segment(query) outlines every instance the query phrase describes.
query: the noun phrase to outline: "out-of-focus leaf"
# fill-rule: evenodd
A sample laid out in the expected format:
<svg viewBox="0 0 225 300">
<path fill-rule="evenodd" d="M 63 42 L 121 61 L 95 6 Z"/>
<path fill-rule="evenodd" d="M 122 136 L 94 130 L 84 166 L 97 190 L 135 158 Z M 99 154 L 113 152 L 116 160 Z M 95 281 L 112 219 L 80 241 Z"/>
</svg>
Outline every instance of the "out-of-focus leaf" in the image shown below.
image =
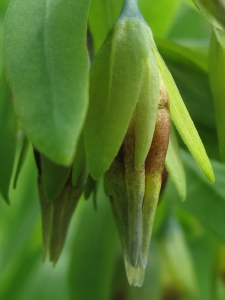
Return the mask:
<svg viewBox="0 0 225 300">
<path fill-rule="evenodd" d="M 214 253 L 215 255 L 214 249 L 214 245 L 212 237 L 208 234 L 204 234 L 204 235 L 196 237 L 189 241 L 188 245 L 194 261 L 196 276 L 197 281 L 199 290 L 199 295 L 198 300 L 209 300 L 214 299 L 214 286 L 212 283 L 214 280 L 214 274 L 215 262 Z"/>
<path fill-rule="evenodd" d="M 182 201 L 184 201 L 186 197 L 186 179 L 183 165 L 182 161 L 179 147 L 175 132 L 173 128 L 171 128 L 170 135 L 170 137 L 168 149 L 165 162 L 166 168 L 175 186 Z"/>
<path fill-rule="evenodd" d="M 25 135 L 22 133 L 21 132 L 22 138 L 22 144 L 21 146 L 19 158 L 17 163 L 16 172 L 14 177 L 14 181 L 13 185 L 14 189 L 16 188 L 18 179 L 21 172 L 21 171 L 26 159 L 29 146 L 29 142 Z"/>
<path fill-rule="evenodd" d="M 204 17 L 209 21 L 212 26 L 220 30 L 225 30 L 225 4 L 223 0 L 193 0 L 195 4 Z"/>
<path fill-rule="evenodd" d="M 219 42 L 221 46 L 224 50 L 225 52 L 225 31 L 221 31 L 218 29 L 214 28 L 214 32 L 218 41 Z"/>
<path fill-rule="evenodd" d="M 195 273 L 193 261 L 191 254 L 186 243 L 184 234 L 178 222 L 174 219 L 170 218 L 164 231 L 161 236 L 158 240 L 158 245 L 159 259 L 161 267 L 161 272 L 164 283 L 164 288 L 174 284 L 174 287 L 184 292 L 188 295 L 191 296 L 190 299 L 198 299 L 198 290 Z"/>
<path fill-rule="evenodd" d="M 128 18 L 124 17 L 119 20 L 110 32 L 105 42 L 96 56 L 91 67 L 90 74 L 90 103 L 84 131 L 85 145 L 89 170 L 94 179 L 98 179 L 109 167 L 118 152 L 124 138 L 126 132 L 138 98 L 140 85 L 143 71 L 143 61 L 148 58 L 148 53 L 151 43 L 151 34 L 149 28 L 141 21 L 135 18 Z"/>
<path fill-rule="evenodd" d="M 166 85 L 169 97 L 170 104 L 170 108 L 171 117 L 177 129 L 188 148 L 191 153 L 204 174 L 209 181 L 213 183 L 215 179 L 214 176 L 211 164 L 205 150 L 197 131 L 183 102 L 179 92 L 171 75 L 164 62 L 159 54 L 157 50 L 155 50 L 155 54 L 158 62 L 159 67 Z"/>
<path fill-rule="evenodd" d="M 98 212 L 95 212 L 90 202 L 82 202 L 83 210 L 79 225 L 73 243 L 73 249 L 71 253 L 71 257 L 69 275 L 69 284 L 71 299 L 86 299 L 101 300 L 110 299 L 112 292 L 111 290 L 114 270 L 115 266 L 116 250 L 118 243 L 117 235 L 110 207 L 109 201 L 104 194 L 102 187 L 98 194 L 98 204 L 99 202 Z"/>
<path fill-rule="evenodd" d="M 215 112 L 217 125 L 217 129 L 219 142 L 220 153 L 223 161 L 225 161 L 225 116 L 225 59 L 225 51 L 217 40 L 215 35 L 213 32 L 211 39 L 209 55 L 209 76 L 213 95 Z"/>
<path fill-rule="evenodd" d="M 102 44 L 103 44 L 104 40 L 106 37 L 109 30 L 118 17 L 121 10 L 123 1 L 121 0 L 92 0 L 91 7 L 90 5 L 89 20 L 89 26 L 94 44 L 94 52 L 96 53 L 99 49 Z"/>
<path fill-rule="evenodd" d="M 214 185 L 209 184 L 205 179 L 189 154 L 184 150 L 182 157 L 185 168 L 187 184 L 187 197 L 185 202 L 181 203 L 178 196 L 170 182 L 167 187 L 168 189 L 165 195 L 170 199 L 175 201 L 175 203 L 192 214 L 199 219 L 202 224 L 211 232 L 216 236 L 225 244 L 225 235 L 224 231 L 225 221 L 224 214 L 225 208 L 225 204 L 224 175 L 225 169 L 224 165 L 218 162 L 212 162 L 213 168 L 215 172 L 216 181 Z"/>
<path fill-rule="evenodd" d="M 91 0 L 85 0 L 77 2 L 70 0 L 45 1 L 41 0 L 29 1 L 12 0 L 6 16 L 4 42 L 4 57 L 7 77 L 11 88 L 17 113 L 27 136 L 38 150 L 58 164 L 67 165 L 71 164 L 87 110 L 88 94 L 88 55 L 86 45 L 87 20 L 89 7 Z"/>
<path fill-rule="evenodd" d="M 9 189 L 14 163 L 16 147 L 17 137 L 17 122 L 14 111 L 11 97 L 10 96 L 10 91 L 3 71 L 0 78 L 0 139 L 1 143 L 0 152 L 0 191 L 4 199 L 9 203 Z"/>
<path fill-rule="evenodd" d="M 180 0 L 156 0 L 158 1 L 150 0 L 139 0 L 139 6 L 142 13 L 145 19 L 151 28 L 155 36 L 160 37 L 165 36 L 173 22 L 177 11 L 180 4 Z"/>
<path fill-rule="evenodd" d="M 43 155 L 41 155 L 41 169 L 42 173 L 41 173 L 43 185 L 47 200 L 49 201 L 53 201 L 60 193 L 65 185 L 71 171 L 71 167 L 66 167 L 60 166 L 54 163 L 47 158 Z"/>
</svg>

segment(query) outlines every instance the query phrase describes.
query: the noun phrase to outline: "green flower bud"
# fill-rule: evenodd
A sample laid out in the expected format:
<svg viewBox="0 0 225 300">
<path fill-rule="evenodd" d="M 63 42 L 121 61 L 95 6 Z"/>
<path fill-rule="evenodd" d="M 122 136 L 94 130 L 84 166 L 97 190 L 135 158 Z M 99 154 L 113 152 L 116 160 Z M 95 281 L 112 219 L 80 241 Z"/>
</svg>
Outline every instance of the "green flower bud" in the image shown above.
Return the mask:
<svg viewBox="0 0 225 300">
<path fill-rule="evenodd" d="M 144 162 L 150 146 L 154 130 L 159 99 L 159 73 L 155 56 L 153 52 L 153 47 L 154 43 L 151 31 L 141 16 L 134 1 L 133 5 L 125 5 L 121 15 L 110 31 L 104 43 L 94 59 L 90 71 L 90 102 L 84 131 L 85 145 L 90 173 L 94 179 L 97 179 L 107 171 L 119 151 L 129 126 L 134 111 L 136 108 L 136 125 L 135 129 L 136 133 L 135 165 L 138 170 Z"/>
<path fill-rule="evenodd" d="M 109 33 L 104 43 L 94 59 L 90 72 L 90 103 L 84 131 L 85 146 L 90 173 L 95 180 L 106 172 L 106 180 L 109 186 L 109 193 L 113 211 L 124 250 L 125 265 L 129 282 L 135 285 L 141 285 L 146 267 L 149 247 L 154 219 L 162 183 L 162 175 L 168 146 L 170 129 L 170 111 L 173 120 L 182 137 L 199 165 L 209 180 L 213 181 L 213 172 L 209 161 L 197 132 L 183 103 L 175 84 L 158 51 L 154 42 L 151 31 L 139 12 L 136 0 L 126 0 L 120 16 Z"/>
</svg>

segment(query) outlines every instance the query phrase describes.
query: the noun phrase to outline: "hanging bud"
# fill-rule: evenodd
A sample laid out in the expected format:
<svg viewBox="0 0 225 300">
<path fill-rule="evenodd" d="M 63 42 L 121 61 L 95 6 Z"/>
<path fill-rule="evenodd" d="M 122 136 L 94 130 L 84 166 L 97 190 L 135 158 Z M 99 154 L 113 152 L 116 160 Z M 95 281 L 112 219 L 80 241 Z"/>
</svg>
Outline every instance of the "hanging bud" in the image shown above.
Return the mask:
<svg viewBox="0 0 225 300">
<path fill-rule="evenodd" d="M 89 169 L 93 178 L 97 179 L 106 172 L 106 179 L 109 185 L 109 193 L 113 211 L 124 249 L 125 265 L 129 282 L 135 285 L 140 285 L 143 281 L 147 260 L 154 218 L 162 183 L 162 177 L 169 140 L 170 126 L 170 113 L 176 127 L 202 170 L 210 181 L 214 180 L 213 171 L 197 132 L 183 103 L 175 84 L 158 51 L 154 42 L 151 31 L 138 10 L 137 0 L 125 0 L 122 13 L 110 31 L 104 43 L 95 57 L 90 70 L 90 103 L 84 130 L 85 147 Z M 176 182 L 177 177 L 173 176 L 176 187 L 181 188 Z M 185 195 L 183 186 L 181 196 Z"/>
</svg>

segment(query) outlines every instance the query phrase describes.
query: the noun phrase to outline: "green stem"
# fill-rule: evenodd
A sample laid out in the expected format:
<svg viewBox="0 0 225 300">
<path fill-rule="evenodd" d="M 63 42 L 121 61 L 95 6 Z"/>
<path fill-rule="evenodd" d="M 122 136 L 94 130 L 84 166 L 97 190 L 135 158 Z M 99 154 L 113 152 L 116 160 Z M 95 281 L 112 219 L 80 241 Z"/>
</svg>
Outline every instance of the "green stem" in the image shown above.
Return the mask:
<svg viewBox="0 0 225 300">
<path fill-rule="evenodd" d="M 141 14 L 140 13 L 138 6 L 138 0 L 124 0 L 123 8 L 122 10 L 121 17 L 133 17 L 137 16 L 135 17 L 140 17 Z"/>
</svg>

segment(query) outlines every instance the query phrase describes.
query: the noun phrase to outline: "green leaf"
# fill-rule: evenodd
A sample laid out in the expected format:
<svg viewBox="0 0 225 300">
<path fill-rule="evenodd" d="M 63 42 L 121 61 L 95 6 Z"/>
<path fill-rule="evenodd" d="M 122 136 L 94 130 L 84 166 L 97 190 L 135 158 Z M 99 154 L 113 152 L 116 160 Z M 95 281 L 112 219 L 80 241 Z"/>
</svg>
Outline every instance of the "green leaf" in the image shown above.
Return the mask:
<svg viewBox="0 0 225 300">
<path fill-rule="evenodd" d="M 170 73 L 160 55 L 157 50 L 154 49 L 158 64 L 167 88 L 170 104 L 170 109 L 171 117 L 176 127 L 182 138 L 189 150 L 192 154 L 196 162 L 199 166 L 202 171 L 210 182 L 213 183 L 215 179 L 214 176 L 211 164 L 205 150 L 197 131 L 183 102 L 179 92 L 173 79 Z"/>
<path fill-rule="evenodd" d="M 115 267 L 118 240 L 114 222 L 111 211 L 109 201 L 104 194 L 102 187 L 98 194 L 99 204 L 98 211 L 95 212 L 90 202 L 83 202 L 82 214 L 73 243 L 70 262 L 69 277 L 69 284 L 71 299 L 88 299 L 97 300 L 110 299 L 112 295 L 113 274 Z"/>
<path fill-rule="evenodd" d="M 78 186 L 74 187 L 69 183 L 67 183 L 62 192 L 52 204 L 53 208 L 52 222 L 51 235 L 49 245 L 50 261 L 55 265 L 58 260 L 65 243 L 70 222 L 79 200 L 83 191 L 83 187 Z"/>
<path fill-rule="evenodd" d="M 169 144 L 168 148 L 165 162 L 166 168 L 169 173 L 171 179 L 175 186 L 180 197 L 182 201 L 184 201 L 186 197 L 186 179 L 183 165 L 181 157 L 180 150 L 174 129 L 171 127 Z"/>
<path fill-rule="evenodd" d="M 17 185 L 18 179 L 20 174 L 26 159 L 29 146 L 30 145 L 28 140 L 25 135 L 21 132 L 22 137 L 22 144 L 20 150 L 19 158 L 17 164 L 16 171 L 14 179 L 14 181 L 13 186 L 15 190 Z"/>
<path fill-rule="evenodd" d="M 177 11 L 180 4 L 180 0 L 156 0 L 158 1 L 150 0 L 139 0 L 139 4 L 140 10 L 142 13 L 146 21 L 152 30 L 154 34 L 154 36 L 160 37 L 165 36 L 168 32 L 174 20 Z"/>
<path fill-rule="evenodd" d="M 174 218 L 170 218 L 167 223 L 164 231 L 161 236 L 158 240 L 158 249 L 159 259 L 161 266 L 161 273 L 166 274 L 163 276 L 169 275 L 170 281 L 174 282 L 176 288 L 180 289 L 188 295 L 190 296 L 190 299 L 198 299 L 198 289 L 197 285 L 193 260 L 186 242 L 184 234 L 178 222 Z"/>
<path fill-rule="evenodd" d="M 75 186 L 76 186 L 77 181 L 80 174 L 85 163 L 85 153 L 84 142 L 83 135 L 82 135 L 79 140 L 77 147 L 75 156 L 72 169 L 72 185 Z"/>
<path fill-rule="evenodd" d="M 209 55 L 209 75 L 211 87 L 213 95 L 215 113 L 217 125 L 217 129 L 219 141 L 219 147 L 222 160 L 225 161 L 225 138 L 224 134 L 225 130 L 225 117 L 224 119 L 225 113 L 225 51 L 217 40 L 215 35 L 213 32 L 211 39 Z"/>
<path fill-rule="evenodd" d="M 140 169 L 146 158 L 150 148 L 155 128 L 155 124 L 157 115 L 159 100 L 159 94 L 160 86 L 158 66 L 153 52 L 151 50 L 149 53 L 149 58 L 146 64 L 143 72 L 139 95 L 137 104 L 136 109 L 136 124 L 135 128 L 136 132 L 135 149 L 135 165 L 136 171 Z"/>
<path fill-rule="evenodd" d="M 78 2 L 70 0 L 33 0 L 11 0 L 5 22 L 4 49 L 4 57 L 7 77 L 13 94 L 15 108 L 27 136 L 38 150 L 58 164 L 67 165 L 71 164 L 87 110 L 88 94 L 88 55 L 86 47 L 87 16 L 91 0 L 85 0 Z"/>
<path fill-rule="evenodd" d="M 0 80 L 0 139 L 1 143 L 0 152 L 0 191 L 4 199 L 9 203 L 9 196 L 8 196 L 11 178 L 13 170 L 16 149 L 17 137 L 17 122 L 14 111 L 12 101 L 10 95 L 10 91 L 5 76 L 4 72 L 2 72 Z"/>
<path fill-rule="evenodd" d="M 157 40 L 157 47 L 174 79 L 193 121 L 212 129 L 216 129 L 212 95 L 211 94 L 208 75 L 208 60 L 205 54 L 204 54 L 192 47 L 186 47 L 170 42 L 163 40 Z"/>
<path fill-rule="evenodd" d="M 178 196 L 171 183 L 167 187 L 166 193 L 166 197 L 172 201 L 173 201 L 179 206 L 193 215 L 198 218 L 201 223 L 223 243 L 225 243 L 225 236 L 224 232 L 225 222 L 224 214 L 225 208 L 225 200 L 224 177 L 225 168 L 224 165 L 215 161 L 212 161 L 213 168 L 215 172 L 216 180 L 214 185 L 209 184 L 200 171 L 197 167 L 190 155 L 186 151 L 182 151 L 182 157 L 185 168 L 187 183 L 187 198 L 185 202 L 181 203 Z"/>
<path fill-rule="evenodd" d="M 225 30 L 225 5 L 224 1 L 218 0 L 193 0 L 195 4 L 204 17 L 209 21 L 212 26 L 220 30 Z"/>
<path fill-rule="evenodd" d="M 94 45 L 94 52 L 96 53 L 99 49 L 103 43 L 106 37 L 109 30 L 118 17 L 122 7 L 123 0 L 92 0 L 90 8 L 89 17 L 89 26 Z"/>
<path fill-rule="evenodd" d="M 54 163 L 47 158 L 45 156 L 41 155 L 41 160 L 42 180 L 43 184 L 45 193 L 46 195 L 47 201 L 53 201 L 60 194 L 62 190 L 65 185 L 71 171 L 71 167 L 66 167 L 60 166 Z"/>
<path fill-rule="evenodd" d="M 51 230 L 52 224 L 53 208 L 52 203 L 47 201 L 46 198 L 43 184 L 41 176 L 39 176 L 38 180 L 38 184 L 39 200 L 41 209 L 42 229 L 42 238 L 43 248 L 43 252 L 42 257 L 43 255 L 43 260 L 44 262 L 48 254 L 50 238 L 51 238 Z"/>
<path fill-rule="evenodd" d="M 135 18 L 130 19 L 123 18 L 118 21 L 110 32 L 104 44 L 96 56 L 91 67 L 90 74 L 90 103 L 84 131 L 85 143 L 88 164 L 91 175 L 95 179 L 99 178 L 109 167 L 119 150 L 126 132 L 138 98 L 143 69 L 143 64 L 147 61 L 151 40 L 151 33 L 148 27 L 141 21 Z"/>
</svg>

